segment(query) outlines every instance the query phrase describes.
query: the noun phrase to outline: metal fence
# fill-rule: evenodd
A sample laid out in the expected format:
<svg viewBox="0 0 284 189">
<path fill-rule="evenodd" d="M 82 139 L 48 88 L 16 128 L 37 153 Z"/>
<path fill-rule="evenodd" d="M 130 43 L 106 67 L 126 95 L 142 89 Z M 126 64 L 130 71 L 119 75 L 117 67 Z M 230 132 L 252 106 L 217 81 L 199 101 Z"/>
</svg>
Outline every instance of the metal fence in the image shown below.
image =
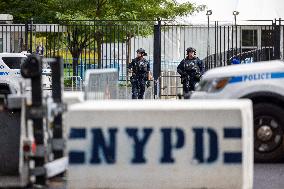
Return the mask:
<svg viewBox="0 0 284 189">
<path fill-rule="evenodd" d="M 209 53 L 204 60 L 206 64 L 206 68 L 209 69 L 216 67 L 224 66 L 232 64 L 234 58 L 238 59 L 240 63 L 247 63 L 279 59 L 283 58 L 283 30 L 284 26 L 281 25 L 281 20 L 276 20 L 272 21 L 250 21 L 250 25 L 242 25 L 220 26 L 218 22 L 215 22 L 214 33 L 214 43 L 209 44 L 207 48 Z M 270 22 L 270 25 L 264 25 L 263 26 L 264 22 Z M 262 22 L 259 25 L 258 22 Z"/>
<path fill-rule="evenodd" d="M 104 20 L 90 21 L 81 20 L 71 21 L 61 21 L 56 24 L 40 24 L 30 21 L 24 24 L 13 24 L 9 22 L 0 25 L 0 52 L 17 52 L 28 51 L 44 55 L 45 57 L 58 56 L 62 56 L 64 60 L 64 73 L 67 84 L 71 77 L 79 77 L 84 80 L 87 69 L 114 68 L 118 70 L 118 80 L 127 82 L 128 78 L 127 66 L 136 55 L 136 50 L 141 47 L 147 51 L 148 57 L 155 80 L 155 94 L 159 93 L 162 96 L 176 96 L 176 89 L 172 89 L 173 83 L 176 83 L 176 68 L 179 63 L 185 56 L 185 51 L 187 47 L 192 46 L 197 49 L 197 56 L 205 62 L 206 70 L 222 66 L 230 65 L 234 59 L 238 59 L 242 63 L 246 63 L 277 59 L 283 59 L 284 45 L 284 27 L 283 22 L 280 18 L 279 20 L 261 21 L 248 21 L 244 24 L 211 22 L 207 25 L 183 25 L 174 23 L 170 21 L 140 21 L 127 20 L 123 21 L 115 20 L 102 21 Z M 79 80 L 73 88 L 80 87 Z M 176 85 L 179 93 L 179 81 Z M 159 88 L 157 88 L 157 80 L 159 80 Z M 168 72 L 171 75 L 172 79 L 169 79 Z"/>
</svg>

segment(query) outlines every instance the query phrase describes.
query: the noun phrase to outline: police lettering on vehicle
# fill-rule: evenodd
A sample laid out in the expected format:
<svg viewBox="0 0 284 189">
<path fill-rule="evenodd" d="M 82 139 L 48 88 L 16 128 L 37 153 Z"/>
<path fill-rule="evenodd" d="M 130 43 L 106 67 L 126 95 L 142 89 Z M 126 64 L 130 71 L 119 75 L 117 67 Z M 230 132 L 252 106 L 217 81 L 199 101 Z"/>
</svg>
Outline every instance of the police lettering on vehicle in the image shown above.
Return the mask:
<svg viewBox="0 0 284 189">
<path fill-rule="evenodd" d="M 8 76 L 9 74 L 9 72 L 0 72 L 0 76 Z"/>
<path fill-rule="evenodd" d="M 4 65 L 0 65 L 0 69 L 4 69 L 6 67 Z"/>
<path fill-rule="evenodd" d="M 269 72 L 265 73 L 256 73 L 245 75 L 232 77 L 229 83 L 233 83 L 246 82 L 262 80 L 278 79 L 283 78 L 284 78 L 284 72 L 274 72 L 270 73 Z"/>
<path fill-rule="evenodd" d="M 193 135 L 193 144 L 189 144 L 185 129 L 179 128 L 162 127 L 158 131 L 151 127 L 143 128 L 137 128 L 133 127 L 120 130 L 116 126 L 105 130 L 99 127 L 95 127 L 88 130 L 85 128 L 76 128 L 74 127 L 70 129 L 69 141 L 85 142 L 87 139 L 91 145 L 83 151 L 82 148 L 69 150 L 69 164 L 90 164 L 94 165 L 105 164 L 116 164 L 117 158 L 122 151 L 120 148 L 129 148 L 132 152 L 131 158 L 128 160 L 130 164 L 146 164 L 150 157 L 146 156 L 147 145 L 151 139 L 159 135 L 160 144 L 160 157 L 157 161 L 161 164 L 173 164 L 179 160 L 175 156 L 175 152 L 179 150 L 191 150 L 193 153 L 193 157 L 188 157 L 188 163 L 195 162 L 202 164 L 209 164 L 222 162 L 224 164 L 242 164 L 242 152 L 220 151 L 221 140 L 241 140 L 242 136 L 242 129 L 239 127 L 224 127 L 222 135 L 220 137 L 214 128 L 206 127 L 193 127 L 191 131 Z M 127 146 L 118 146 L 118 140 L 121 140 L 122 135 L 118 135 L 118 133 L 123 133 L 123 137 L 126 137 L 132 141 L 134 141 Z M 208 136 L 208 143 L 203 139 Z M 209 149 L 209 153 L 205 153 L 205 149 Z M 193 146 L 189 149 L 187 145 Z M 89 135 L 92 137 L 87 137 Z"/>
<path fill-rule="evenodd" d="M 271 79 L 271 73 L 255 73 L 257 74 L 252 74 L 243 76 L 243 80 L 244 82 L 248 81 L 257 80 L 262 80 Z"/>
</svg>

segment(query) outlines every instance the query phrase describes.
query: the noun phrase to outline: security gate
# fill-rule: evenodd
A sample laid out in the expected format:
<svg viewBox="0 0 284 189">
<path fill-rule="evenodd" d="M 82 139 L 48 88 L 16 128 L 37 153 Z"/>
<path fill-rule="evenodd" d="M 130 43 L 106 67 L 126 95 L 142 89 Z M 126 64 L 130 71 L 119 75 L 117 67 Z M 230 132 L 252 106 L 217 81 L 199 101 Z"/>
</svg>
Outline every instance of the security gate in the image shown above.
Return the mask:
<svg viewBox="0 0 284 189">
<path fill-rule="evenodd" d="M 75 77 L 79 77 L 84 81 L 86 70 L 90 69 L 113 68 L 118 70 L 119 81 L 128 81 L 128 77 L 127 66 L 136 55 L 136 49 L 141 47 L 145 49 L 148 54 L 147 58 L 150 62 L 155 81 L 155 95 L 176 97 L 175 89 L 169 90 L 170 87 L 168 83 L 169 79 L 160 80 L 162 73 L 170 73 L 171 77 L 178 75 L 175 72 L 178 64 L 185 56 L 185 51 L 187 47 L 192 46 L 197 49 L 197 56 L 204 61 L 206 70 L 222 66 L 230 65 L 235 57 L 242 63 L 256 62 L 266 60 L 283 59 L 284 43 L 283 21 L 281 20 L 250 21 L 240 24 L 224 24 L 217 22 L 211 22 L 207 25 L 191 25 L 177 24 L 171 21 L 163 21 L 113 20 L 103 21 L 99 20 L 87 21 L 64 21 L 54 24 L 40 24 L 29 21 L 24 24 L 14 24 L 10 21 L 0 25 L 0 52 L 17 52 L 28 51 L 40 54 L 45 57 L 49 57 L 58 55 L 64 58 L 64 74 L 66 77 L 66 84 L 72 80 L 67 78 Z"/>
</svg>

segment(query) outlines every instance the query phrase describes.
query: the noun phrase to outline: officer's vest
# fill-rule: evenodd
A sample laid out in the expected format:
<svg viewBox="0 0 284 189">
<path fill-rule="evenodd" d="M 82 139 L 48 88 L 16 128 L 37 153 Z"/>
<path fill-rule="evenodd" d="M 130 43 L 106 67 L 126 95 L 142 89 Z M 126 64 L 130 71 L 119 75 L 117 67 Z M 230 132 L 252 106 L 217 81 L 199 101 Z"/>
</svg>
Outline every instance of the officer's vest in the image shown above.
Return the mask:
<svg viewBox="0 0 284 189">
<path fill-rule="evenodd" d="M 184 70 L 189 74 L 200 73 L 200 69 L 197 63 L 197 59 L 190 60 L 186 59 L 184 61 Z"/>
<path fill-rule="evenodd" d="M 135 60 L 133 68 L 135 74 L 142 75 L 146 75 L 148 70 L 147 69 L 147 62 L 144 58 L 143 60 Z"/>
</svg>

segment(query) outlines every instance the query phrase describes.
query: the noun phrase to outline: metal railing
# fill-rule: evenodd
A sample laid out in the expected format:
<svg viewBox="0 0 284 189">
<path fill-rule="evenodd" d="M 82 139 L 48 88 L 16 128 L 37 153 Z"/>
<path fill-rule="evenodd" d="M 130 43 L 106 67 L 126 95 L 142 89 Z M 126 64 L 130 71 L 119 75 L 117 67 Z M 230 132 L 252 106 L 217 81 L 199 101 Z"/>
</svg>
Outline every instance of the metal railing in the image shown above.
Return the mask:
<svg viewBox="0 0 284 189">
<path fill-rule="evenodd" d="M 83 81 L 81 77 L 79 76 L 64 76 L 64 90 L 69 91 L 83 91 Z"/>
<path fill-rule="evenodd" d="M 170 98 L 174 98 L 178 99 L 178 97 L 181 93 L 182 95 L 182 86 L 180 80 L 180 75 L 176 74 L 178 73 L 173 71 L 168 71 L 166 72 L 162 72 L 161 77 L 161 89 L 160 94 L 161 92 L 161 98 L 166 98 L 166 99 Z"/>
</svg>

